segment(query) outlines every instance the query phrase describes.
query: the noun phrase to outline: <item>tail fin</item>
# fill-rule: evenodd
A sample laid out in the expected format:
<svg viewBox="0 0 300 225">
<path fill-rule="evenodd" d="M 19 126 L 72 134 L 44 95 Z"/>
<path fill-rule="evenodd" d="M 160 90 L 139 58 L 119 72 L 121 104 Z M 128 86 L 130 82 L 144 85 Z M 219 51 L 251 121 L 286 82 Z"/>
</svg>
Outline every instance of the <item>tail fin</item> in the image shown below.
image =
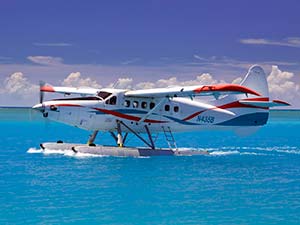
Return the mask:
<svg viewBox="0 0 300 225">
<path fill-rule="evenodd" d="M 261 99 L 256 101 L 254 100 L 255 98 L 257 96 L 252 95 L 247 97 L 251 98 L 253 97 L 254 99 L 248 100 L 240 100 L 239 102 L 243 104 L 252 106 L 261 107 L 267 107 L 265 108 L 280 106 L 287 106 L 290 104 L 283 101 L 277 100 L 270 101 L 269 98 L 269 92 L 267 80 L 266 75 L 264 71 L 260 66 L 256 65 L 254 65 L 249 69 L 247 74 L 244 79 L 241 83 L 241 85 L 251 89 L 257 92 L 261 95 Z"/>
<path fill-rule="evenodd" d="M 240 85 L 245 86 L 260 93 L 262 97 L 268 98 L 269 96 L 269 92 L 268 85 L 265 72 L 264 71 L 261 67 L 257 65 L 253 65 L 248 71 L 248 72 L 243 80 Z"/>
</svg>

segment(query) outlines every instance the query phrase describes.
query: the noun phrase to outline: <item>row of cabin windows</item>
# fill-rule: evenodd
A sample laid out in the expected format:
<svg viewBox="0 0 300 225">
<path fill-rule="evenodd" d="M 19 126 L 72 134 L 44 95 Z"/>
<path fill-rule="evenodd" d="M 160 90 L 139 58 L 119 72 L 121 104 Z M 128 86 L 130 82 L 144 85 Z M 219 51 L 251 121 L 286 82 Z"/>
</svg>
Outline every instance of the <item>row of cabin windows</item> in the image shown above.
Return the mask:
<svg viewBox="0 0 300 225">
<path fill-rule="evenodd" d="M 138 108 L 139 106 L 139 102 L 137 101 L 133 101 L 132 106 L 134 108 Z M 146 104 L 148 103 L 143 101 L 140 106 L 142 107 L 140 108 L 146 109 L 148 104 Z M 124 105 L 126 107 L 130 107 L 130 102 L 131 104 L 130 100 L 125 100 Z M 155 107 L 155 103 L 153 102 L 152 101 L 149 105 L 150 109 L 153 109 Z"/>
<path fill-rule="evenodd" d="M 179 106 L 175 106 L 174 105 L 173 110 L 175 113 L 179 112 Z M 165 105 L 165 111 L 170 111 L 170 105 Z"/>
<path fill-rule="evenodd" d="M 139 102 L 137 101 L 133 101 L 132 106 L 134 108 L 138 108 L 139 106 Z M 143 101 L 140 106 L 142 109 L 146 109 L 148 103 Z M 125 100 L 124 105 L 126 107 L 130 107 L 130 102 L 131 104 L 130 100 Z M 149 107 L 151 109 L 153 109 L 155 107 L 155 103 L 154 102 L 150 102 Z M 175 113 L 179 112 L 179 106 L 174 106 L 173 109 Z M 165 111 L 170 111 L 171 106 L 167 104 L 166 106 L 165 104 Z"/>
</svg>

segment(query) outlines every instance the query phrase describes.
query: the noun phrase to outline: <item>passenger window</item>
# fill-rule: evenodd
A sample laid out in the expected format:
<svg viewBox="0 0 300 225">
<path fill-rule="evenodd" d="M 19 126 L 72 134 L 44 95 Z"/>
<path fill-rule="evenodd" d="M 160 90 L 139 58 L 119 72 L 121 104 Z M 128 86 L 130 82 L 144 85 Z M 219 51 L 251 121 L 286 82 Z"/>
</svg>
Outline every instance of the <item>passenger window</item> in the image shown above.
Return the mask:
<svg viewBox="0 0 300 225">
<path fill-rule="evenodd" d="M 112 97 L 106 101 L 106 104 L 112 105 L 116 105 L 117 99 L 117 98 L 118 97 L 114 96 Z"/>
<path fill-rule="evenodd" d="M 174 106 L 174 112 L 177 112 L 175 113 L 179 112 L 179 107 L 178 106 Z"/>
<path fill-rule="evenodd" d="M 170 111 L 170 105 L 165 105 L 165 111 Z"/>
<path fill-rule="evenodd" d="M 145 109 L 147 108 L 147 102 L 142 102 L 141 105 L 142 108 Z"/>
<path fill-rule="evenodd" d="M 139 104 L 139 102 L 137 101 L 133 101 L 133 108 L 138 108 Z"/>
<path fill-rule="evenodd" d="M 151 102 L 150 105 L 150 109 L 153 109 L 155 107 L 155 103 L 153 102 Z"/>
<path fill-rule="evenodd" d="M 126 107 L 130 107 L 130 100 L 125 100 L 124 105 Z"/>
</svg>

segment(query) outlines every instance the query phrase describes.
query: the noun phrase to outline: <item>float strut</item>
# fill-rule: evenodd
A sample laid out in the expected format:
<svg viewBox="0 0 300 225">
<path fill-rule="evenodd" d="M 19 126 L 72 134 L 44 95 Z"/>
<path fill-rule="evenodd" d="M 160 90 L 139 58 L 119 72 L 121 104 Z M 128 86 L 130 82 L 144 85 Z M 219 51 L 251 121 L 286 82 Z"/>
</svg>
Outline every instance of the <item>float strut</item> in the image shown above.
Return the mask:
<svg viewBox="0 0 300 225">
<path fill-rule="evenodd" d="M 155 149 L 155 147 L 151 134 L 147 125 L 145 125 L 145 128 L 148 135 L 149 139 L 151 143 L 151 148 L 154 149 Z"/>
<path fill-rule="evenodd" d="M 118 138 L 116 134 L 113 132 L 111 131 L 109 132 L 117 144 L 118 144 Z M 126 132 L 123 138 L 123 146 L 125 144 L 127 136 L 128 136 L 128 132 L 127 134 Z"/>
<path fill-rule="evenodd" d="M 91 134 L 87 143 L 89 145 L 93 144 L 96 137 L 98 133 L 98 130 L 95 131 Z"/>
<path fill-rule="evenodd" d="M 123 122 L 118 120 L 116 121 L 120 123 L 121 126 L 121 124 L 125 127 L 135 135 L 147 145 L 152 149 L 155 149 L 154 143 L 151 137 L 148 127 L 146 129 L 147 133 L 148 131 L 149 138 L 151 143 L 148 143 L 145 139 L 132 129 Z"/>
<path fill-rule="evenodd" d="M 117 144 L 119 147 L 123 147 L 123 140 L 121 126 L 121 121 L 117 120 Z"/>
</svg>

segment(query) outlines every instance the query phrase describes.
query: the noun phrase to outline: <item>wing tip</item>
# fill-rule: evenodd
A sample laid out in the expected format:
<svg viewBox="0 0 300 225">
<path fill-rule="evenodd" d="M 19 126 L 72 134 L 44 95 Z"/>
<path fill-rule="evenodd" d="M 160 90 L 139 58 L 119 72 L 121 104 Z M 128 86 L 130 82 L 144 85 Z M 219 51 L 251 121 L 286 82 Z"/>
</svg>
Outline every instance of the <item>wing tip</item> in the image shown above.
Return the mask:
<svg viewBox="0 0 300 225">
<path fill-rule="evenodd" d="M 47 92 L 55 92 L 54 88 L 52 86 L 46 85 L 45 86 L 41 86 L 40 89 L 40 91 Z"/>
</svg>

